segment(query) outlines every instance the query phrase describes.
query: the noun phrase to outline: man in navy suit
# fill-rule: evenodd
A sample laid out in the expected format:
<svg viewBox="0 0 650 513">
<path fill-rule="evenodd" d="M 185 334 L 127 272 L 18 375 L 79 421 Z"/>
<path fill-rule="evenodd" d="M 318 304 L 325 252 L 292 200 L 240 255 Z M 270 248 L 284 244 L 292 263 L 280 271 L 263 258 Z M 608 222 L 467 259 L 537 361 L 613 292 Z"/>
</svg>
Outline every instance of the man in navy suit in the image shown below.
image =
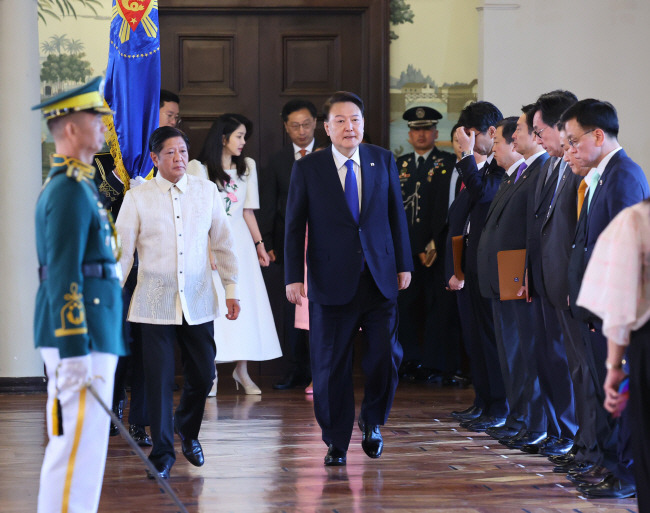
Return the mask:
<svg viewBox="0 0 650 513">
<path fill-rule="evenodd" d="M 591 374 L 596 381 L 595 389 L 601 405 L 604 399 L 603 385 L 607 368 L 621 367 L 621 362 L 608 362 L 606 340 L 602 333 L 602 321 L 584 310 L 576 309 L 576 301 L 583 275 L 598 237 L 608 224 L 621 210 L 646 198 L 650 195 L 647 179 L 641 167 L 629 158 L 617 141 L 619 126 L 616 110 L 610 103 L 593 99 L 585 99 L 574 104 L 562 114 L 561 121 L 564 125 L 569 151 L 582 166 L 592 168 L 585 178 L 586 188 L 569 262 L 569 296 L 571 308 L 577 316 L 582 317 L 582 336 L 585 344 L 590 351 Z M 612 433 L 607 438 L 599 437 L 598 441 L 602 448 L 602 459 L 596 463 L 610 471 L 602 482 L 595 484 L 584 483 L 578 486 L 579 491 L 592 498 L 619 498 L 628 497 L 635 493 L 631 468 L 631 455 L 621 451 L 629 434 L 624 423 L 618 426 L 608 417 L 604 419 L 610 422 L 611 431 L 605 426 L 597 431 Z M 596 415 L 596 421 L 602 420 L 603 415 Z M 617 435 L 617 428 L 623 432 Z"/>
<path fill-rule="evenodd" d="M 304 289 L 304 244 L 306 227 L 308 223 L 307 271 L 311 339 L 310 343 L 315 414 L 322 431 L 322 438 L 328 447 L 325 466 L 345 465 L 355 416 L 352 370 L 353 340 L 361 327 L 368 343 L 361 365 L 366 376 L 365 392 L 359 417 L 363 450 L 370 458 L 378 458 L 384 448 L 379 426 L 387 421 L 398 380 L 398 370 L 402 357 L 402 349 L 397 339 L 397 292 L 409 286 L 413 265 L 397 169 L 391 153 L 378 147 L 361 143 L 364 125 L 364 104 L 354 93 L 341 91 L 332 95 L 324 105 L 325 129 L 332 142 L 332 146 L 296 161 L 293 168 L 287 205 L 285 248 L 285 279 L 287 300 L 298 305 L 306 295 Z"/>
</svg>

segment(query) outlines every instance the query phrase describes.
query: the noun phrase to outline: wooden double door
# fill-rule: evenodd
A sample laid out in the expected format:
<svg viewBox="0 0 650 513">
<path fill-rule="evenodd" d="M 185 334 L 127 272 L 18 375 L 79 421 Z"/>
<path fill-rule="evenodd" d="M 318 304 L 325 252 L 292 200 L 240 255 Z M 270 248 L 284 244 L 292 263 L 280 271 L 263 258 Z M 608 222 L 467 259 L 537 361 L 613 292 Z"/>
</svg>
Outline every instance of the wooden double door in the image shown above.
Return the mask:
<svg viewBox="0 0 650 513">
<path fill-rule="evenodd" d="M 241 113 L 252 120 L 254 128 L 245 153 L 258 161 L 258 167 L 265 166 L 268 157 L 288 141 L 282 125 L 280 114 L 283 105 L 293 97 L 312 100 L 319 110 L 329 95 L 336 90 L 348 90 L 358 93 L 366 103 L 366 130 L 375 144 L 386 144 L 388 136 L 388 0 L 158 0 L 161 37 L 162 87 L 178 93 L 181 99 L 182 128 L 190 138 L 192 157 L 196 156 L 214 119 L 224 112 Z M 322 132 L 322 122 L 317 129 Z"/>
</svg>

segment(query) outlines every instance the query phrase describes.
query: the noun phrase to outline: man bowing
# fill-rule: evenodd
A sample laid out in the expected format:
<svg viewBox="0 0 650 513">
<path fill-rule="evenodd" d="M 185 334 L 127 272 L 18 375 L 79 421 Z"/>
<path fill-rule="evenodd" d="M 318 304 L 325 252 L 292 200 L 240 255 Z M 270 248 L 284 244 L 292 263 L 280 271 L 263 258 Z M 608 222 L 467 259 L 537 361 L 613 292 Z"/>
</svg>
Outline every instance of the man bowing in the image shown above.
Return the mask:
<svg viewBox="0 0 650 513">
<path fill-rule="evenodd" d="M 324 105 L 324 126 L 333 144 L 324 150 L 310 154 L 294 163 L 287 205 L 285 251 L 285 278 L 287 299 L 298 305 L 306 295 L 303 286 L 305 229 L 309 225 L 307 255 L 310 325 L 310 345 L 315 415 L 322 430 L 322 439 L 328 445 L 325 466 L 345 465 L 355 416 L 352 370 L 352 351 L 355 334 L 362 329 L 367 345 L 361 364 L 366 376 L 365 391 L 358 423 L 362 433 L 362 448 L 371 459 L 381 456 L 383 444 L 380 428 L 387 420 L 398 381 L 398 369 L 402 356 L 402 349 L 397 340 L 397 293 L 409 285 L 413 267 L 397 169 L 391 152 L 372 145 L 361 144 L 364 126 L 364 104 L 354 93 L 340 91 L 332 95 Z"/>
</svg>

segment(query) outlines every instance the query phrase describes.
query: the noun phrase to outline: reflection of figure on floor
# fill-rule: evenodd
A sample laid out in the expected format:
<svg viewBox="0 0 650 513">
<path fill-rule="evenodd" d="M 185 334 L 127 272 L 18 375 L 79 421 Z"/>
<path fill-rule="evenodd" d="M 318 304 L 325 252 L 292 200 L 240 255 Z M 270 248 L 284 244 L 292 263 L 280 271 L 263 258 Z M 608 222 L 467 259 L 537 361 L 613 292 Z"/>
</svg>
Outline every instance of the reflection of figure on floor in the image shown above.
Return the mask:
<svg viewBox="0 0 650 513">
<path fill-rule="evenodd" d="M 309 322 L 308 299 L 304 297 L 304 301 L 300 304 L 295 305 L 295 328 L 297 329 L 309 331 Z M 308 236 L 306 236 L 305 241 L 305 279 L 304 281 L 305 293 L 307 293 L 307 280 L 306 282 L 307 271 L 306 256 L 307 240 Z M 309 395 L 313 394 L 313 382 L 311 382 L 305 389 L 305 393 Z"/>
<path fill-rule="evenodd" d="M 259 207 L 256 166 L 254 160 L 242 157 L 242 152 L 252 129 L 252 123 L 245 117 L 235 114 L 224 114 L 215 121 L 210 129 L 198 160 L 191 161 L 188 166 L 188 173 L 214 182 L 219 189 L 234 237 L 234 250 L 238 258 L 240 269 L 238 284 L 242 302 L 246 305 L 236 322 L 225 321 L 221 318 L 215 319 L 215 340 L 217 347 L 217 362 L 237 361 L 232 375 L 237 388 L 241 385 L 246 394 L 262 394 L 249 375 L 247 367 L 248 360 L 262 361 L 281 357 L 281 352 L 269 301 L 260 267 L 269 265 L 269 256 L 266 251 L 254 213 Z M 224 302 L 224 291 L 215 275 L 215 284 L 220 303 Z M 211 393 L 216 394 L 216 378 Z"/>
<path fill-rule="evenodd" d="M 235 420 L 248 420 L 253 409 L 256 403 L 260 402 L 262 398 L 260 395 L 246 395 L 242 396 L 238 395 L 235 400 L 235 405 L 234 405 L 232 418 Z"/>
</svg>

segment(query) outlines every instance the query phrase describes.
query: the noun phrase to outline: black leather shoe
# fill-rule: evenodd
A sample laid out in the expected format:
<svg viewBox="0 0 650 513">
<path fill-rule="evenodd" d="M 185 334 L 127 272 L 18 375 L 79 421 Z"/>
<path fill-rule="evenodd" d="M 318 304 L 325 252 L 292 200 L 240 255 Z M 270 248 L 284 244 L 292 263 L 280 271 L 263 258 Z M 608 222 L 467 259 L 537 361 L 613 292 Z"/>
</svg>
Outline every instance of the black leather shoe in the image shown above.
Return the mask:
<svg viewBox="0 0 650 513">
<path fill-rule="evenodd" d="M 398 370 L 398 375 L 400 380 L 413 381 L 415 372 L 421 367 L 421 363 L 416 360 L 409 360 L 402 363 Z"/>
<path fill-rule="evenodd" d="M 504 416 L 503 418 L 487 416 L 482 418 L 482 416 L 476 419 L 467 425 L 467 429 L 471 431 L 478 432 L 482 432 L 491 427 L 500 427 L 505 425 L 506 418 Z M 461 422 L 461 427 L 463 424 Z"/>
<path fill-rule="evenodd" d="M 342 466 L 346 465 L 346 456 L 347 452 L 343 450 L 338 449 L 332 444 L 330 444 L 326 455 L 324 459 L 324 466 Z"/>
<path fill-rule="evenodd" d="M 573 440 L 567 439 L 557 439 L 545 444 L 540 448 L 539 453 L 544 456 L 558 456 L 566 454 L 572 449 L 573 445 Z"/>
<path fill-rule="evenodd" d="M 523 448 L 533 445 L 537 445 L 546 439 L 546 432 L 532 432 L 528 431 L 522 436 L 517 439 L 505 444 L 508 447 L 514 449 L 519 449 L 525 452 L 529 452 Z"/>
<path fill-rule="evenodd" d="M 472 405 L 464 410 L 451 412 L 451 416 L 456 419 L 460 421 L 472 420 L 480 416 L 482 412 L 482 409 L 474 405 Z"/>
<path fill-rule="evenodd" d="M 188 439 L 181 442 L 182 452 L 186 459 L 193 465 L 199 467 L 204 464 L 204 457 L 203 453 L 202 448 L 198 440 L 194 439 Z"/>
<path fill-rule="evenodd" d="M 442 379 L 442 374 L 434 369 L 427 367 L 421 366 L 413 373 L 413 380 L 418 383 L 431 383 L 443 380 Z"/>
<path fill-rule="evenodd" d="M 169 479 L 170 475 L 170 467 L 167 465 L 162 465 L 159 467 L 155 465 L 154 466 L 156 467 L 158 476 L 163 479 Z M 148 478 L 153 480 L 155 477 L 153 473 L 147 468 L 146 473 Z"/>
<path fill-rule="evenodd" d="M 612 498 L 619 499 L 633 497 L 636 493 L 635 485 L 619 479 L 612 474 L 611 474 L 600 483 L 593 485 L 582 484 L 578 486 L 578 490 L 588 498 Z"/>
<path fill-rule="evenodd" d="M 460 427 L 468 429 L 471 424 L 473 423 L 480 422 L 484 422 L 491 418 L 493 417 L 491 417 L 485 413 L 481 413 L 478 417 L 472 418 L 466 420 L 462 420 L 460 423 Z"/>
<path fill-rule="evenodd" d="M 504 425 L 500 427 L 491 427 L 486 429 L 485 433 L 491 437 L 497 440 L 501 440 L 505 438 L 511 438 L 518 434 L 519 430 Z"/>
<path fill-rule="evenodd" d="M 379 425 L 372 425 L 366 424 L 359 418 L 358 425 L 362 433 L 362 447 L 367 456 L 371 458 L 378 458 L 381 456 L 383 449 L 383 439 L 381 434 Z"/>
<path fill-rule="evenodd" d="M 150 447 L 153 445 L 152 441 L 150 437 L 147 433 L 145 427 L 139 425 L 131 424 L 129 427 L 129 434 L 137 444 L 141 447 Z"/>
<path fill-rule="evenodd" d="M 447 375 L 442 378 L 442 387 L 457 387 L 464 388 L 468 387 L 471 383 L 470 379 L 464 376 L 456 374 L 450 374 L 452 375 Z"/>
<path fill-rule="evenodd" d="M 527 436 L 528 432 L 525 426 L 518 430 L 516 434 L 510 437 L 505 437 L 499 440 L 499 443 L 502 445 L 508 446 L 509 443 L 512 443 L 517 441 Z"/>
<path fill-rule="evenodd" d="M 272 385 L 273 389 L 279 390 L 283 390 L 297 388 L 304 388 L 311 383 L 311 378 L 307 376 L 297 373 L 293 372 L 288 375 L 281 381 Z"/>
<path fill-rule="evenodd" d="M 582 469 L 576 468 L 571 470 L 566 474 L 567 479 L 577 485 L 584 484 L 591 484 L 591 485 L 600 483 L 606 479 L 611 473 L 606 467 L 591 464 Z"/>
<path fill-rule="evenodd" d="M 531 442 L 518 448 L 522 451 L 529 454 L 538 454 L 541 447 L 552 442 L 555 438 L 551 436 L 545 436 L 535 442 Z"/>
<path fill-rule="evenodd" d="M 570 451 L 565 454 L 553 456 L 547 456 L 550 462 L 556 465 L 563 465 L 572 461 L 575 460 L 575 457 L 579 450 L 577 445 L 573 445 Z"/>
<path fill-rule="evenodd" d="M 592 468 L 594 464 L 587 462 L 578 462 L 574 460 L 565 464 L 556 466 L 552 469 L 554 473 L 567 473 L 571 471 L 586 471 Z"/>
<path fill-rule="evenodd" d="M 117 404 L 114 404 L 112 409 L 114 413 L 118 418 L 121 421 L 123 417 L 123 411 L 125 403 L 124 399 L 117 401 Z M 119 430 L 117 426 L 111 421 L 109 431 L 109 436 L 116 436 L 119 434 Z"/>
</svg>

